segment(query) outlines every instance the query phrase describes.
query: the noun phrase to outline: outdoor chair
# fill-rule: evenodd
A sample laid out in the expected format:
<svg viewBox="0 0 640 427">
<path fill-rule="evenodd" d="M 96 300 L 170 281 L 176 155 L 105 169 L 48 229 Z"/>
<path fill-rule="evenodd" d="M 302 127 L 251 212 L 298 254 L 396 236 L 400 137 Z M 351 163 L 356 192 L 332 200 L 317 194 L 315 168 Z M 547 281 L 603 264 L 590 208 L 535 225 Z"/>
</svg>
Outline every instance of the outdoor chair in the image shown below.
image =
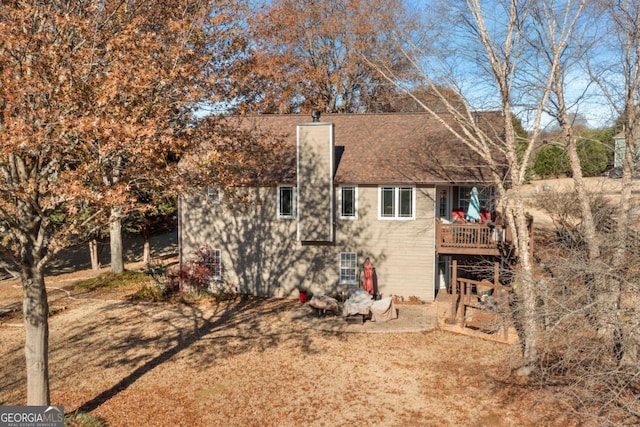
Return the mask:
<svg viewBox="0 0 640 427">
<path fill-rule="evenodd" d="M 351 322 L 356 321 L 360 323 L 364 323 L 368 319 L 379 322 L 383 322 L 397 318 L 397 311 L 391 297 L 383 298 L 377 300 L 372 297 L 369 293 L 362 289 L 357 289 L 352 291 L 349 297 L 345 302 L 343 306 L 343 316 L 347 322 Z"/>
<path fill-rule="evenodd" d="M 340 306 L 338 301 L 334 298 L 327 296 L 328 295 L 317 294 L 312 297 L 309 302 L 309 306 L 310 306 L 315 310 L 317 314 L 323 316 L 327 314 L 327 312 L 331 312 L 335 315 L 339 315 L 340 311 Z"/>
</svg>

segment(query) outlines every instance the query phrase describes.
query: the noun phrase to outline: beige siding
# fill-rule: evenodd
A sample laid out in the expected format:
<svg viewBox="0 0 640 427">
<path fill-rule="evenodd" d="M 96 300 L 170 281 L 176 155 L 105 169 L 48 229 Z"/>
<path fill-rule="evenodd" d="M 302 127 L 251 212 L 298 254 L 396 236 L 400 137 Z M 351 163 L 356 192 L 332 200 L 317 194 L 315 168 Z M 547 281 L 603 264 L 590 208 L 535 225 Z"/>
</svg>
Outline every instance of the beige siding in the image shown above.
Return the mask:
<svg viewBox="0 0 640 427">
<path fill-rule="evenodd" d="M 314 283 L 321 284 L 323 288 L 329 289 L 332 283 L 337 285 L 337 272 L 333 247 L 303 246 L 296 238 L 296 219 L 277 219 L 276 193 L 276 188 L 243 190 L 248 195 L 242 203 L 230 203 L 231 196 L 226 195 L 221 205 L 213 205 L 204 197 L 191 197 L 183 199 L 181 214 L 183 257 L 185 261 L 205 244 L 222 251 L 223 271 L 223 279 L 238 286 L 242 292 L 263 295 L 288 296 L 294 293 L 298 285 L 310 286 Z"/>
<path fill-rule="evenodd" d="M 349 247 L 358 252 L 360 265 L 368 255 L 376 268 L 379 292 L 385 295 L 396 295 L 406 297 L 414 296 L 427 301 L 434 300 L 434 265 L 435 261 L 434 238 L 434 187 L 416 187 L 416 218 L 412 220 L 378 220 L 378 186 L 360 186 L 358 190 L 358 220 L 352 221 L 338 220 L 338 246 Z"/>
<path fill-rule="evenodd" d="M 321 242 L 333 242 L 333 157 L 334 153 L 333 142 L 333 125 L 329 123 L 312 123 L 297 125 L 297 160 L 298 220 L 298 237 L 300 241 Z"/>
<path fill-rule="evenodd" d="M 407 298 L 413 296 L 430 302 L 434 297 L 435 258 L 434 241 L 434 191 L 433 187 L 416 189 L 416 220 L 378 220 L 378 186 L 360 186 L 358 190 L 358 220 L 336 220 L 336 244 L 316 245 L 300 243 L 296 238 L 296 220 L 277 219 L 276 188 L 243 190 L 250 195 L 244 204 L 232 204 L 226 194 L 221 205 L 213 205 L 203 196 L 183 199 L 181 212 L 183 255 L 186 259 L 197 249 L 207 244 L 222 251 L 224 280 L 239 286 L 241 291 L 260 295 L 293 296 L 297 287 L 302 284 L 315 292 L 330 293 L 341 289 L 339 282 L 339 252 L 357 252 L 360 267 L 368 255 L 376 268 L 379 292 L 385 295 L 397 295 Z"/>
</svg>

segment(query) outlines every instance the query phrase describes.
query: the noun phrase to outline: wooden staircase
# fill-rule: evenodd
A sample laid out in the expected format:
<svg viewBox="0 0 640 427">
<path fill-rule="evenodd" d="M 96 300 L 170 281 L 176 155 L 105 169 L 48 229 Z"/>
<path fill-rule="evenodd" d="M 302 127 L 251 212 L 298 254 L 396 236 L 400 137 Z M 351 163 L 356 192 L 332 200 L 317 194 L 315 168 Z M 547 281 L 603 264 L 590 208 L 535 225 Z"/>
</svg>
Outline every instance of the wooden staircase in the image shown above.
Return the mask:
<svg viewBox="0 0 640 427">
<path fill-rule="evenodd" d="M 495 334 L 502 330 L 502 337 L 504 341 L 508 341 L 509 315 L 509 300 L 510 288 L 485 280 L 479 281 L 457 277 L 457 283 L 451 309 L 452 316 L 448 323 L 458 323 L 463 327 L 467 327 L 491 334 Z"/>
</svg>

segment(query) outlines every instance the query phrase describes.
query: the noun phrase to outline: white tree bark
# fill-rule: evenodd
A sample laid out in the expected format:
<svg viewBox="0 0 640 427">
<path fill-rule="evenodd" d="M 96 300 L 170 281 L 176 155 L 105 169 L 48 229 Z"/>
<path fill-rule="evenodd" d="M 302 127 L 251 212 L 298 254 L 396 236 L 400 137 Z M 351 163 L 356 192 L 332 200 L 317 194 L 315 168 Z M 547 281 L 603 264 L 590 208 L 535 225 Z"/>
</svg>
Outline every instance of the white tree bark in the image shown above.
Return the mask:
<svg viewBox="0 0 640 427">
<path fill-rule="evenodd" d="M 122 239 L 121 211 L 117 208 L 112 208 L 109 227 L 110 235 L 110 255 L 111 263 L 110 272 L 117 274 L 124 272 L 123 244 Z"/>
<path fill-rule="evenodd" d="M 25 352 L 27 376 L 27 405 L 50 405 L 50 395 L 48 369 L 48 305 L 44 277 L 37 267 L 32 268 L 23 270 L 21 277 L 24 293 L 23 310 L 25 325 Z"/>
<path fill-rule="evenodd" d="M 500 29 L 495 34 L 486 26 L 485 19 L 489 19 L 483 3 L 477 0 L 460 1 L 458 6 L 449 4 L 445 7 L 467 26 L 475 48 L 469 46 L 465 56 L 476 58 L 478 68 L 486 70 L 485 83 L 490 84 L 496 91 L 500 110 L 504 118 L 504 130 L 489 136 L 476 121 L 473 111 L 464 92 L 457 89 L 462 86 L 456 79 L 455 71 L 438 67 L 442 58 L 421 60 L 411 57 L 412 53 L 404 50 L 408 60 L 415 64 L 425 63 L 433 68 L 420 71 L 430 88 L 434 88 L 434 94 L 440 97 L 440 102 L 463 128 L 462 132 L 456 131 L 440 118 L 440 114 L 415 96 L 410 89 L 402 87 L 402 77 L 390 74 L 392 68 L 376 64 L 379 71 L 390 81 L 403 90 L 436 119 L 451 131 L 453 135 L 481 158 L 493 172 L 493 177 L 518 253 L 518 292 L 522 300 L 522 321 L 523 365 L 532 369 L 537 361 L 538 324 L 536 309 L 536 292 L 529 249 L 529 233 L 527 217 L 520 189 L 523 184 L 528 160 L 538 136 L 541 117 L 550 92 L 550 81 L 538 92 L 539 102 L 534 112 L 534 128 L 528 139 L 523 158 L 519 161 L 516 135 L 511 118 L 514 75 L 522 48 L 519 44 L 522 40 L 522 21 L 528 10 L 516 1 L 501 2 Z M 451 98 L 436 89 L 441 83 L 455 91 L 465 108 L 451 104 Z M 502 176 L 500 165 L 504 163 L 504 156 L 508 167 L 508 177 Z M 508 193 L 505 183 L 505 177 L 511 187 Z"/>
<path fill-rule="evenodd" d="M 89 250 L 90 254 L 91 266 L 93 271 L 97 271 L 101 268 L 99 253 L 99 245 L 98 240 L 94 238 L 89 241 Z"/>
<path fill-rule="evenodd" d="M 148 265 L 150 263 L 151 259 L 151 253 L 150 238 L 149 236 L 145 234 L 144 238 L 143 251 L 143 261 L 144 265 Z"/>
<path fill-rule="evenodd" d="M 614 339 L 618 340 L 620 361 L 624 365 L 637 367 L 640 361 L 639 356 L 640 337 L 638 331 L 640 324 L 640 311 L 638 307 L 638 285 L 624 280 L 620 280 L 612 284 L 607 293 L 607 309 L 611 310 L 609 319 L 615 323 Z M 625 133 L 626 143 L 626 151 L 623 166 L 622 186 L 619 204 L 619 215 L 617 222 L 616 240 L 617 244 L 613 261 L 613 267 L 617 272 L 624 268 L 628 252 L 627 243 L 631 212 L 632 176 L 635 163 L 636 142 L 635 137 L 636 119 L 636 109 L 634 105 L 628 105 L 627 120 L 628 125 Z M 635 90 L 637 91 L 639 81 L 636 77 Z"/>
<path fill-rule="evenodd" d="M 635 170 L 638 166 L 636 157 L 638 140 L 638 106 L 640 95 L 640 40 L 637 35 L 640 30 L 640 5 L 626 0 L 609 6 L 618 31 L 622 35 L 623 63 L 625 90 L 624 109 L 623 114 L 625 130 L 625 154 L 623 162 L 622 188 L 619 203 L 616 237 L 617 245 L 612 266 L 618 271 L 624 268 L 628 256 L 627 235 L 631 221 L 632 198 L 632 178 Z M 620 364 L 637 368 L 640 361 L 640 337 L 638 331 L 640 324 L 640 311 L 637 304 L 638 285 L 627 281 L 619 281 L 612 286 L 611 298 L 615 297 L 616 338 L 620 340 Z"/>
<path fill-rule="evenodd" d="M 588 63 L 592 78 L 598 85 L 614 110 L 618 114 L 624 128 L 626 152 L 622 162 L 621 192 L 616 217 L 615 248 L 611 267 L 614 272 L 624 272 L 628 259 L 627 235 L 631 221 L 632 199 L 632 178 L 636 164 L 638 118 L 638 108 L 640 97 L 640 39 L 637 35 L 640 31 L 640 6 L 636 0 L 602 0 L 601 5 L 602 9 L 611 19 L 612 27 L 608 39 L 613 41 L 610 56 L 612 61 L 600 65 Z M 623 364 L 638 365 L 638 347 L 640 343 L 637 330 L 640 323 L 640 313 L 637 302 L 638 288 L 635 279 L 625 280 L 623 273 L 619 277 L 609 281 L 602 297 L 607 321 L 611 326 L 607 332 L 613 331 L 613 338 L 616 342 L 617 354 Z"/>
</svg>

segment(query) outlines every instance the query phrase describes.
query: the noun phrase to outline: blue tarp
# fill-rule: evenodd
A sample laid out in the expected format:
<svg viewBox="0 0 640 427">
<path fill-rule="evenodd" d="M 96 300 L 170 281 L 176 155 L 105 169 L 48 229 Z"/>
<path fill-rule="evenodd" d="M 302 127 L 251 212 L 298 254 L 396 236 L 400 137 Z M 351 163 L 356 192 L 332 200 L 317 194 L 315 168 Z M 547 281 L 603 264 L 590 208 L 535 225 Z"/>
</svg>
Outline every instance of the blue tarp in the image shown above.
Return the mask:
<svg viewBox="0 0 640 427">
<path fill-rule="evenodd" d="M 480 205 L 477 187 L 473 187 L 471 191 L 468 208 L 466 214 L 466 220 L 472 222 L 480 222 Z"/>
</svg>

